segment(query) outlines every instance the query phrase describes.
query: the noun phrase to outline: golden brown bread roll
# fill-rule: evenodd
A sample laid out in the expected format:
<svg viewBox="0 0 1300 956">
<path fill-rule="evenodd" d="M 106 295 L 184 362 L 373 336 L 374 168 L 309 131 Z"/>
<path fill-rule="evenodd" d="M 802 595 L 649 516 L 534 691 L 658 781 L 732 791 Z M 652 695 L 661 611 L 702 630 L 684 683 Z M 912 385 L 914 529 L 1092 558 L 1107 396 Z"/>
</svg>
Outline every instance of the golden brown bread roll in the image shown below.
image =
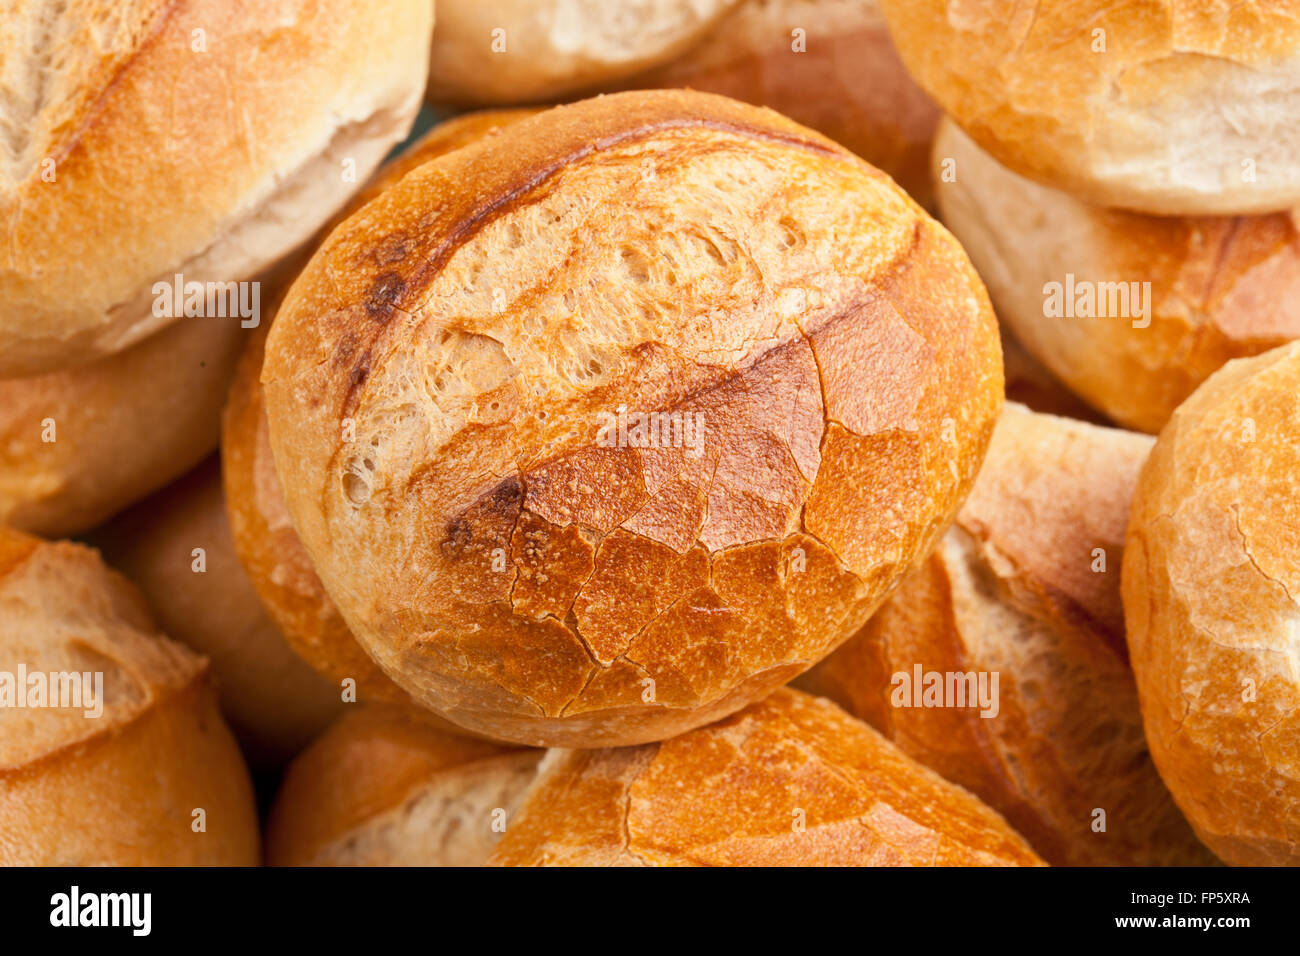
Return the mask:
<svg viewBox="0 0 1300 956">
<path fill-rule="evenodd" d="M 463 727 L 514 742 L 584 746 L 628 744 L 667 737 L 731 713 L 806 669 L 861 624 L 900 576 L 927 551 L 969 489 L 1002 398 L 996 326 L 982 288 L 956 242 L 884 176 L 841 148 L 773 113 L 702 93 L 619 93 L 544 112 L 416 169 L 336 229 L 293 286 L 270 334 L 263 373 L 272 450 L 290 514 L 317 573 L 363 647 L 405 691 Z"/>
<path fill-rule="evenodd" d="M 510 822 L 544 752 L 512 748 L 445 733 L 434 715 L 409 707 L 377 704 L 349 707 L 346 713 L 290 766 L 271 812 L 265 839 L 268 865 L 361 866 L 482 866 Z"/>
<path fill-rule="evenodd" d="M 551 101 L 587 91 L 663 63 L 695 43 L 728 10 L 744 0 L 596 0 L 438 0 L 427 96 L 432 102 L 456 105 L 500 105 Z"/>
<path fill-rule="evenodd" d="M 259 595 L 289 644 L 301 657 L 336 684 L 346 680 L 355 681 L 356 699 L 409 702 L 408 695 L 391 682 L 358 644 L 324 588 L 292 524 L 272 456 L 260 377 L 269 323 L 255 331 L 239 363 L 223 418 L 222 460 L 226 500 L 234 546 Z M 424 162 L 465 145 L 536 112 L 532 110 L 497 110 L 465 115 L 440 124 L 394 161 L 388 164 L 347 205 L 340 221 Z"/>
<path fill-rule="evenodd" d="M 666 865 L 786 866 L 802 865 L 935 866 L 1038 865 L 1043 863 L 1002 818 L 965 791 L 912 760 L 877 733 L 827 701 L 784 688 L 723 721 L 653 745 L 594 751 L 554 751 L 548 755 L 518 814 L 491 857 L 497 865 L 661 866 Z"/>
<path fill-rule="evenodd" d="M 1231 218 L 1150 216 L 1093 206 L 1024 178 L 1003 167 L 946 119 L 936 137 L 933 154 L 938 202 L 945 223 L 962 242 L 987 285 L 999 315 L 1024 345 L 1067 385 L 1118 424 L 1155 433 L 1197 385 L 1230 358 L 1257 354 L 1300 335 L 1300 314 L 1290 304 L 1300 291 L 1300 233 L 1293 213 Z M 944 165 L 950 162 L 955 181 L 944 182 Z"/>
<path fill-rule="evenodd" d="M 1295 600 L 1300 591 L 1300 445 L 1300 344 L 1292 343 L 1252 359 L 1235 360 L 1211 377 L 1176 412 L 1160 436 L 1139 480 L 1129 526 L 1123 571 L 1123 600 L 1128 622 L 1128 642 L 1152 755 L 1169 789 L 1202 840 L 1225 862 L 1248 865 L 1300 865 L 1300 613 Z"/>
<path fill-rule="evenodd" d="M 217 683 L 223 710 L 253 765 L 278 767 L 300 751 L 330 723 L 343 707 L 339 688 L 326 680 L 294 653 L 265 611 L 234 550 L 224 506 L 219 462 L 213 457 L 175 483 L 124 513 L 94 536 L 109 563 L 125 573 L 142 590 L 165 633 L 208 658 Z"/>
<path fill-rule="evenodd" d="M 433 6 L 426 0 L 392 0 L 380 11 L 345 0 L 263 0 L 254 15 L 223 0 L 33 1 L 7 5 L 0 19 L 6 82 L 0 97 L 0 144 L 6 146 L 0 181 L 0 377 L 31 376 L 105 357 L 141 341 L 173 320 L 154 309 L 154 283 L 178 275 L 197 282 L 249 280 L 310 236 L 409 128 L 420 102 L 427 65 Z"/>
<path fill-rule="evenodd" d="M 52 537 L 84 532 L 188 470 L 217 446 L 221 403 L 247 335 L 237 318 L 186 318 L 116 354 L 78 368 L 31 377 L 0 380 L 0 523 Z"/>
<path fill-rule="evenodd" d="M 978 143 L 1015 171 L 1098 204 L 1164 215 L 1221 215 L 1280 211 L 1300 203 L 1300 137 L 1293 119 L 1300 105 L 1300 20 L 1292 3 L 1236 3 L 1225 0 L 1164 0 L 1118 4 L 1103 0 L 1062 0 L 1050 4 L 1003 0 L 881 0 L 894 41 L 915 78 Z"/>
<path fill-rule="evenodd" d="M 880 731 L 911 756 L 968 789 L 998 811 L 1053 865 L 1189 865 L 1213 862 L 1171 800 L 1147 752 L 1134 681 L 1126 659 L 1118 576 L 1132 488 L 1153 440 L 1145 436 L 1031 412 L 1019 405 L 1006 406 L 975 486 L 938 548 L 851 640 L 798 681 L 805 690 L 825 694 Z M 934 674 L 974 675 L 961 689 L 965 699 L 933 698 L 933 706 L 914 706 Z"/>
<path fill-rule="evenodd" d="M 106 569 L 92 550 L 69 543 L 53 544 L 0 528 L 0 703 L 0 865 L 256 865 L 259 856 L 257 823 L 251 785 L 241 754 L 220 716 L 204 660 L 158 634 L 141 599 L 123 577 Z M 36 696 L 43 683 L 49 693 Z"/>
<path fill-rule="evenodd" d="M 924 206 L 932 203 L 929 169 L 930 143 L 940 114 L 937 105 L 913 82 L 893 48 L 878 0 L 740 0 L 705 37 L 670 62 L 630 81 L 643 88 L 682 87 L 720 94 L 773 109 L 832 138 L 889 174 Z"/>
</svg>

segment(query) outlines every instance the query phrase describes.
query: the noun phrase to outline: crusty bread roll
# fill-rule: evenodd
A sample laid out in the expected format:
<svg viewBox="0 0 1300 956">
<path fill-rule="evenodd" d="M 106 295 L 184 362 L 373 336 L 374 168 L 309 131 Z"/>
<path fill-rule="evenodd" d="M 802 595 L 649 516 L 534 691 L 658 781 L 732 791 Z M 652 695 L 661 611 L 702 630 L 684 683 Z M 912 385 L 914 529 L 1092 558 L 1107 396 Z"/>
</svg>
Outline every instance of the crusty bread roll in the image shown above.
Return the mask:
<svg viewBox="0 0 1300 956">
<path fill-rule="evenodd" d="M 877 733 L 826 700 L 783 689 L 721 722 L 654 745 L 606 750 L 551 752 L 491 860 L 498 865 L 638 866 L 653 865 L 791 866 L 795 865 L 932 866 L 1041 865 L 1041 860 L 1001 817 L 965 791 L 907 757 Z"/>
<path fill-rule="evenodd" d="M 544 751 L 513 748 L 444 732 L 442 723 L 431 713 L 408 706 L 365 704 L 353 707 L 291 764 L 272 808 L 266 830 L 266 863 L 279 866 L 482 866 L 510 823 Z"/>
<path fill-rule="evenodd" d="M 894 43 L 918 82 L 986 149 L 1015 171 L 1098 204 L 1164 215 L 1221 215 L 1280 211 L 1300 203 L 1300 130 L 1293 120 L 1300 108 L 1300 21 L 1291 2 L 1233 4 L 1224 0 L 1164 0 L 1118 4 L 1102 0 L 1066 0 L 1049 4 L 1005 0 L 882 0 Z"/>
<path fill-rule="evenodd" d="M 409 128 L 419 104 L 426 72 L 432 17 L 430 0 L 390 0 L 378 9 L 344 0 L 265 0 L 251 11 L 223 0 L 129 0 L 125 2 L 32 0 L 6 6 L 0 17 L 5 82 L 0 97 L 0 143 L 6 147 L 0 180 L 0 378 L 38 374 L 104 357 L 140 341 L 173 320 L 155 313 L 154 283 L 181 274 L 189 282 L 249 280 L 312 234 Z"/>
<path fill-rule="evenodd" d="M 1006 406 L 975 487 L 935 552 L 849 642 L 799 680 L 802 688 L 828 696 L 881 731 L 906 753 L 974 793 L 1005 816 L 1048 862 L 1058 865 L 1188 865 L 1214 862 L 1177 809 L 1154 768 L 1145 742 L 1134 681 L 1126 659 L 1119 579 L 1124 533 L 1133 487 L 1153 440 L 1148 437 Z M 934 707 L 914 706 L 931 674 L 972 674 L 985 685 L 966 685 L 964 691 L 988 690 L 985 697 L 934 699 Z"/>
<path fill-rule="evenodd" d="M 945 223 L 962 242 L 987 285 L 999 315 L 1032 354 L 1089 403 L 1123 426 L 1156 433 L 1197 385 L 1230 358 L 1259 353 L 1300 335 L 1300 313 L 1291 304 L 1300 291 L 1300 229 L 1293 213 L 1231 218 L 1157 217 L 1102 208 L 1025 179 L 995 161 L 947 119 L 936 136 L 933 154 L 938 202 Z"/>
<path fill-rule="evenodd" d="M 878 0 L 741 0 L 702 40 L 664 66 L 634 78 L 639 87 L 687 87 L 769 107 L 832 138 L 894 177 L 921 204 L 931 206 L 929 146 L 940 114 L 937 105 L 913 81 L 893 48 Z"/>
<path fill-rule="evenodd" d="M 1225 862 L 1250 865 L 1300 865 L 1300 609 L 1300 444 L 1300 343 L 1292 343 L 1258 357 L 1231 362 L 1208 380 L 1175 413 L 1156 444 L 1138 483 L 1129 526 L 1123 572 L 1123 601 L 1128 623 L 1128 641 L 1150 747 L 1163 779 L 1202 840 Z"/>
<path fill-rule="evenodd" d="M 221 403 L 247 335 L 237 319 L 191 318 L 182 320 L 119 353 L 78 368 L 25 378 L 0 379 L 0 523 L 42 535 L 55 536 L 84 532 L 188 470 L 217 446 Z"/>
<path fill-rule="evenodd" d="M 107 570 L 93 551 L 70 543 L 50 544 L 0 527 L 0 703 L 0 865 L 255 865 L 259 859 L 257 821 L 249 775 L 233 738 L 222 721 L 203 660 L 157 633 L 141 598 L 122 576 Z M 37 698 L 38 686 L 61 687 L 57 709 L 53 690 Z"/>
<path fill-rule="evenodd" d="M 726 11 L 745 0 L 592 0 L 438 0 L 427 98 L 436 103 L 456 105 L 500 105 L 551 101 L 593 89 L 664 63 L 700 39 Z"/>
<path fill-rule="evenodd" d="M 409 701 L 408 695 L 393 684 L 358 644 L 324 588 L 292 524 L 272 455 L 260 377 L 269 322 L 254 332 L 238 366 L 223 418 L 222 461 L 227 505 L 234 546 L 259 595 L 287 641 L 300 656 L 335 683 L 354 680 L 357 700 Z M 477 140 L 537 111 L 533 110 L 500 110 L 469 114 L 443 122 L 379 172 L 345 207 L 344 214 L 354 212 L 422 163 Z"/>
<path fill-rule="evenodd" d="M 766 694 L 821 658 L 864 621 L 896 580 L 929 549 L 969 489 L 1003 396 L 996 326 L 983 289 L 956 242 L 886 177 L 833 143 L 770 112 L 698 92 L 615 93 L 542 113 L 413 171 L 336 229 L 290 290 L 269 337 L 263 375 L 272 449 L 290 514 L 317 573 L 363 647 L 405 691 L 460 725 L 494 737 L 538 745 L 601 746 L 653 741 L 717 719 Z"/>
<path fill-rule="evenodd" d="M 224 507 L 221 476 L 215 456 L 159 493 L 136 505 L 93 536 L 108 561 L 140 587 L 165 633 L 208 658 L 217 681 L 222 708 L 252 764 L 276 768 L 300 751 L 328 725 L 342 708 L 341 691 L 311 668 L 292 650 L 265 611 L 235 553 Z"/>
</svg>

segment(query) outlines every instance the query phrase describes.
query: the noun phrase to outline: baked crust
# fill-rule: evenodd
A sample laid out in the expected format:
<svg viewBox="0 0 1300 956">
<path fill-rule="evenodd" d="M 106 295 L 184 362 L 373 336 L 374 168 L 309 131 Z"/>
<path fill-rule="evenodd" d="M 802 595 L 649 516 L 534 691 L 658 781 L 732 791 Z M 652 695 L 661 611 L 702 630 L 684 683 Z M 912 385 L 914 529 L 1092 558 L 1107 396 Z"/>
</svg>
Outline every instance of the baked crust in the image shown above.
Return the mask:
<svg viewBox="0 0 1300 956">
<path fill-rule="evenodd" d="M 938 203 L 945 223 L 962 242 L 988 288 L 999 315 L 1030 352 L 1086 401 L 1121 425 L 1155 433 L 1199 384 L 1231 358 L 1259 354 L 1300 335 L 1300 318 L 1291 304 L 1300 291 L 1300 232 L 1294 212 L 1238 217 L 1158 217 L 1099 207 L 1021 177 L 995 161 L 950 121 L 942 122 L 933 151 Z M 1068 275 L 1092 284 L 1150 282 L 1148 315 L 1083 316 L 1075 308 L 1050 316 L 1045 310 L 1047 283 L 1066 284 Z M 939 174 L 947 160 L 955 162 L 955 182 L 943 182 Z"/>
<path fill-rule="evenodd" d="M 272 447 L 293 522 L 325 586 L 369 655 L 420 702 L 477 732 L 528 744 L 594 746 L 656 740 L 724 716 L 788 681 L 851 633 L 941 532 L 970 486 L 1002 398 L 997 332 L 983 290 L 956 242 L 882 174 L 823 138 L 772 113 L 703 93 L 620 93 L 545 112 L 415 170 L 335 230 L 292 288 L 270 336 L 263 373 Z M 607 447 L 598 432 L 618 408 L 698 415 L 707 423 L 695 447 Z"/>
<path fill-rule="evenodd" d="M 259 840 L 252 788 L 241 754 L 219 714 L 204 660 L 158 634 L 138 593 L 123 577 L 105 568 L 94 551 L 69 543 L 52 544 L 0 527 L 0 668 L 16 675 L 21 664 L 29 674 L 77 671 L 103 674 L 102 714 L 86 717 L 87 708 L 0 707 L 0 865 L 257 865 Z M 206 831 L 194 832 L 192 810 L 205 810 Z"/>
<path fill-rule="evenodd" d="M 892 45 L 878 0 L 742 0 L 701 40 L 676 59 L 631 81 L 639 88 L 687 88 L 724 95 L 772 109 L 831 138 L 889 174 L 923 206 L 932 207 L 929 161 L 930 144 L 940 115 L 938 107 L 910 77 Z M 793 49 L 795 29 L 800 30 L 801 50 Z"/>
<path fill-rule="evenodd" d="M 473 866 L 485 864 L 535 774 L 542 751 L 511 748 L 447 733 L 436 715 L 412 707 L 377 704 L 352 707 L 289 767 L 267 824 L 267 865 L 408 866 Z"/>
<path fill-rule="evenodd" d="M 1019 405 L 1006 406 L 978 478 L 954 525 L 926 561 L 847 644 L 798 680 L 801 688 L 826 695 L 880 731 L 910 756 L 971 791 L 999 812 L 1053 865 L 1205 865 L 1214 859 L 1195 837 L 1157 774 L 1146 746 L 1134 679 L 1127 663 L 1119 581 L 1124 532 L 1134 485 L 1153 440 L 1145 436 L 1030 412 Z M 894 675 L 914 676 L 916 664 L 926 672 L 998 675 L 996 711 L 984 716 L 980 707 L 893 707 Z"/>
<path fill-rule="evenodd" d="M 493 864 L 512 866 L 635 866 L 710 865 L 735 866 L 950 866 L 1043 865 L 1027 844 L 998 815 L 969 794 L 909 758 L 873 730 L 825 700 L 784 688 L 721 722 L 657 744 L 596 751 L 554 751 L 548 756 L 516 819 L 492 855 Z"/>
<path fill-rule="evenodd" d="M 268 612 L 292 648 L 313 667 L 337 684 L 348 678 L 356 682 L 357 701 L 410 702 L 407 694 L 391 682 L 357 642 L 322 584 L 292 524 L 271 451 L 263 390 L 259 380 L 270 321 L 256 331 L 241 357 L 224 413 L 221 451 L 226 503 L 234 546 Z M 536 112 L 532 110 L 498 110 L 469 114 L 441 123 L 395 160 L 385 165 L 324 231 L 323 235 L 419 165 L 477 140 Z"/>
<path fill-rule="evenodd" d="M 592 90 L 666 62 L 695 44 L 726 12 L 745 0 L 591 0 L 442 0 L 437 5 L 438 29 L 434 32 L 427 98 L 434 103 L 467 106 L 490 106 L 553 101 Z"/>
<path fill-rule="evenodd" d="M 1297 489 L 1300 459 L 1295 437 L 1300 431 L 1300 344 L 1292 343 L 1257 357 L 1233 361 L 1209 379 L 1172 415 L 1142 472 L 1130 520 L 1123 573 L 1123 596 L 1129 643 L 1151 753 L 1169 789 L 1202 840 L 1226 862 L 1244 865 L 1300 865 L 1300 682 L 1295 595 L 1300 593 L 1300 494 Z"/>
<path fill-rule="evenodd" d="M 390 0 L 379 12 L 345 0 L 262 0 L 255 15 L 224 0 L 131 0 L 127 2 L 35 0 L 5 7 L 0 30 L 8 39 L 5 92 L 0 103 L 0 378 L 40 374 L 101 358 L 135 344 L 173 320 L 153 315 L 153 283 L 180 273 L 193 282 L 249 280 L 306 239 L 346 200 L 356 180 L 342 175 L 344 161 L 352 161 L 362 179 L 406 133 L 419 105 L 428 57 L 433 5 L 426 0 Z"/>
<path fill-rule="evenodd" d="M 234 550 L 225 510 L 219 462 L 214 456 L 173 484 L 128 510 L 93 536 L 110 564 L 124 573 L 140 588 L 166 634 L 207 658 L 217 682 L 222 708 L 252 765 L 278 768 L 303 749 L 342 710 L 341 693 L 295 653 L 265 611 Z M 195 549 L 202 549 L 202 572 L 195 572 Z"/>
<path fill-rule="evenodd" d="M 914 77 L 979 144 L 1016 172 L 1100 205 L 1121 207 L 1158 215 L 1226 215 L 1282 211 L 1300 203 L 1300 136 L 1292 119 L 1300 106 L 1300 12 L 1289 2 L 1236 3 L 1229 0 L 1204 0 L 1114 4 L 1100 0 L 1067 0 L 1049 3 L 1025 0 L 881 0 L 894 42 Z"/>
</svg>

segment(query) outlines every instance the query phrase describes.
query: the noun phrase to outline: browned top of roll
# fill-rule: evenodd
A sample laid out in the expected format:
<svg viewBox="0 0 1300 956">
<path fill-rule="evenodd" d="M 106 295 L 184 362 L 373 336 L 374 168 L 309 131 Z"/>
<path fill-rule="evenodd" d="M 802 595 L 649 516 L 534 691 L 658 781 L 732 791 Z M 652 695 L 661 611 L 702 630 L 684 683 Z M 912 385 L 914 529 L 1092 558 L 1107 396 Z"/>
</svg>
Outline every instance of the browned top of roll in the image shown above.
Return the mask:
<svg viewBox="0 0 1300 956">
<path fill-rule="evenodd" d="M 1041 865 L 1041 861 L 1001 817 L 966 792 L 910 759 L 870 728 L 825 700 L 784 689 L 721 722 L 654 745 L 607 750 L 551 752 L 519 815 L 492 856 L 501 865 L 872 865 Z"/>
<path fill-rule="evenodd" d="M 662 736 L 736 709 L 825 654 L 942 529 L 971 480 L 1002 394 L 995 327 L 982 288 L 957 244 L 882 174 L 821 137 L 770 112 L 702 93 L 622 93 L 548 111 L 415 170 L 336 229 L 291 290 L 270 337 L 264 371 L 271 441 L 290 512 L 325 586 L 370 654 L 410 692 L 468 726 L 528 742 L 632 742 Z M 616 447 L 608 421 L 619 409 L 695 415 L 707 420 L 696 447 Z M 797 548 L 807 564 L 787 580 L 782 567 Z M 656 681 L 655 703 L 642 701 L 643 679 Z"/>
</svg>

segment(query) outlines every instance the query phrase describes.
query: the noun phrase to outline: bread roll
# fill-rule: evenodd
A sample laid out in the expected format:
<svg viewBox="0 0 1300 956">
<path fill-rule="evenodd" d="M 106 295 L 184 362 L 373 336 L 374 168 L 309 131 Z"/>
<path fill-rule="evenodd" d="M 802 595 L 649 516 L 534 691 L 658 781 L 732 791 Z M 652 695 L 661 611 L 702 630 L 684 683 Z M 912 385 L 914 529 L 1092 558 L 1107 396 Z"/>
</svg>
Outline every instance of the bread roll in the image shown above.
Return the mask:
<svg viewBox="0 0 1300 956">
<path fill-rule="evenodd" d="M 1214 861 L 1187 825 L 1158 776 L 1147 751 L 1134 683 L 1126 658 L 1118 577 L 1132 487 L 1153 441 L 1148 437 L 1006 406 L 975 487 L 937 549 L 857 635 L 798 682 L 807 690 L 825 694 L 878 729 L 912 757 L 968 789 L 998 811 L 1053 865 L 1192 865 Z M 965 701 L 951 696 L 914 706 L 932 674 L 972 675 L 984 684 L 964 685 Z"/>
<path fill-rule="evenodd" d="M 204 660 L 159 635 L 139 595 L 121 576 L 107 570 L 93 551 L 70 543 L 53 544 L 0 528 L 0 783 L 0 865 L 255 865 L 259 858 L 257 821 L 247 769 L 233 739 L 221 719 Z"/>
<path fill-rule="evenodd" d="M 1231 362 L 1207 381 L 1175 413 L 1156 444 L 1138 483 L 1129 526 L 1123 572 L 1123 603 L 1128 622 L 1128 643 L 1152 755 L 1169 789 L 1202 840 L 1225 862 L 1248 865 L 1300 865 L 1300 671 L 1296 595 L 1300 593 L 1300 406 L 1300 344 L 1292 343 L 1255 358 Z"/>
<path fill-rule="evenodd" d="M 221 402 L 247 335 L 237 319 L 185 318 L 118 354 L 79 368 L 20 379 L 0 380 L 0 522 L 23 530 L 53 536 L 84 532 L 185 472 L 217 446 Z"/>
<path fill-rule="evenodd" d="M 832 138 L 889 174 L 924 206 L 932 205 L 928 153 L 940 110 L 910 77 L 894 49 L 877 0 L 742 0 L 698 43 L 662 67 L 634 78 L 639 87 L 685 87 L 724 95 L 771 108 Z"/>
<path fill-rule="evenodd" d="M 320 581 L 309 557 L 292 525 L 271 452 L 262 386 L 259 382 L 269 322 L 254 333 L 240 361 L 223 418 L 222 460 L 227 504 L 235 548 L 259 595 L 289 644 L 306 661 L 336 684 L 353 680 L 358 700 L 383 700 L 409 703 L 409 696 L 390 681 L 356 641 Z M 343 211 L 354 212 L 424 162 L 465 145 L 536 112 L 532 110 L 501 110 L 470 114 L 441 123 L 397 159 L 386 165 Z"/>
<path fill-rule="evenodd" d="M 126 2 L 34 0 L 6 7 L 0 16 L 5 82 L 0 98 L 0 143 L 7 147 L 0 178 L 0 378 L 35 375 L 102 358 L 143 340 L 173 320 L 156 313 L 154 283 L 181 274 L 186 282 L 249 280 L 311 235 L 408 129 L 419 105 L 427 64 L 433 5 L 426 0 L 391 0 L 378 9 L 340 0 L 265 0 L 252 11 L 222 0 L 130 0 Z"/>
<path fill-rule="evenodd" d="M 1233 218 L 1154 217 L 1090 205 L 1026 179 L 1002 166 L 947 120 L 936 137 L 933 153 L 938 201 L 944 221 L 961 240 L 987 285 L 1000 317 L 1028 349 L 1073 390 L 1114 421 L 1134 429 L 1157 432 L 1195 387 L 1230 358 L 1259 353 L 1300 335 L 1300 314 L 1290 303 L 1300 292 L 1300 231 L 1293 213 Z M 948 162 L 955 182 L 941 181 Z"/>
<path fill-rule="evenodd" d="M 1064 0 L 1049 5 L 1015 0 L 881 0 L 895 44 L 915 78 L 978 143 L 1015 171 L 1094 203 L 1162 215 L 1224 215 L 1282 211 L 1300 202 L 1300 130 L 1293 120 L 1300 108 L 1300 22 L 1291 3 L 1246 4 L 1201 0 L 1114 4 L 1105 0 Z"/>
<path fill-rule="evenodd" d="M 720 718 L 773 690 L 830 651 L 868 616 L 896 580 L 931 547 L 969 488 L 1002 398 L 996 327 L 983 290 L 957 244 L 886 177 L 827 140 L 770 112 L 700 93 L 620 93 L 545 112 L 418 168 L 335 230 L 294 285 L 270 334 L 263 374 L 272 449 L 292 520 L 324 585 L 368 654 L 421 703 L 485 735 L 536 745 L 624 745 L 662 738 Z"/>
<path fill-rule="evenodd" d="M 700 39 L 721 16 L 743 0 L 598 0 L 438 0 L 427 96 L 434 103 L 466 106 L 548 102 L 596 88 L 666 62 Z"/>
<path fill-rule="evenodd" d="M 266 836 L 267 864 L 328 866 L 482 866 L 510 822 L 544 752 L 509 748 L 442 732 L 434 715 L 408 707 L 364 705 L 353 707 L 290 766 L 270 815 Z"/>
<path fill-rule="evenodd" d="M 223 503 L 221 475 L 215 456 L 175 483 L 129 510 L 95 536 L 109 562 L 129 576 L 142 590 L 166 634 L 208 658 L 217 679 L 222 708 L 252 764 L 276 768 L 300 751 L 329 724 L 342 708 L 341 692 L 294 653 L 264 610 L 235 553 Z"/>
<path fill-rule="evenodd" d="M 825 700 L 784 689 L 718 723 L 657 744 L 609 750 L 552 752 L 491 860 L 498 865 L 624 866 L 707 865 L 740 866 L 939 866 L 1042 865 L 1031 849 L 998 815 L 969 794 L 909 758 L 874 731 Z"/>
</svg>

